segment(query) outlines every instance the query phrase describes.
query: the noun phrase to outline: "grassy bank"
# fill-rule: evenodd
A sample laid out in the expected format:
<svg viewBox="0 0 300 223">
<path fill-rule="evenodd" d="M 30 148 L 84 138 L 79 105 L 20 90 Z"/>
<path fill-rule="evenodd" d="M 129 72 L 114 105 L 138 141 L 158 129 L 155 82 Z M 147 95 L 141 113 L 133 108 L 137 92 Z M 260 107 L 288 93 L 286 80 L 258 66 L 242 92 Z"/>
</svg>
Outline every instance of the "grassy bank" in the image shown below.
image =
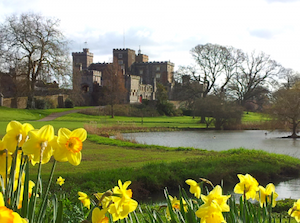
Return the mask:
<svg viewBox="0 0 300 223">
<path fill-rule="evenodd" d="M 123 181 L 132 180 L 132 188 L 136 199 L 144 199 L 155 193 L 162 192 L 164 187 L 168 187 L 171 190 L 177 189 L 179 185 L 186 186 L 184 182 L 189 178 L 197 180 L 201 177 L 211 180 L 215 184 L 220 184 L 221 180 L 226 185 L 232 189 L 234 184 L 238 182 L 237 173 L 248 173 L 255 177 L 261 184 L 270 182 L 277 183 L 285 179 L 299 176 L 300 170 L 300 160 L 289 156 L 273 154 L 256 150 L 236 149 L 219 152 L 202 150 L 179 148 L 170 148 L 157 146 L 137 145 L 133 145 L 115 140 L 108 142 L 97 136 L 90 136 L 88 141 L 84 143 L 84 149 L 82 150 L 83 158 L 81 163 L 78 167 L 74 167 L 68 163 L 58 163 L 55 174 L 55 177 L 61 176 L 67 180 L 64 186 L 65 191 L 69 191 L 71 197 L 77 197 L 77 192 L 82 191 L 93 193 L 96 191 L 104 191 L 114 186 L 118 179 Z M 51 162 L 43 166 L 44 180 L 51 167 Z M 112 145 L 113 141 L 119 145 Z M 56 186 L 54 184 L 52 190 L 55 190 Z"/>
<path fill-rule="evenodd" d="M 288 177 L 296 177 L 300 172 L 300 160 L 281 155 L 271 154 L 261 151 L 238 149 L 220 152 L 201 150 L 196 150 L 192 148 L 171 148 L 160 146 L 152 146 L 120 141 L 93 135 L 89 135 L 84 145 L 82 162 L 78 167 L 74 167 L 68 163 L 58 163 L 56 170 L 56 177 L 61 176 L 67 179 L 65 186 L 75 197 L 78 190 L 86 190 L 91 192 L 105 190 L 113 186 L 118 179 L 124 180 L 132 180 L 135 190 L 135 196 L 141 197 L 154 192 L 161 191 L 163 187 L 176 188 L 184 183 L 185 179 L 203 177 L 211 180 L 214 184 L 218 184 L 222 180 L 229 185 L 237 182 L 236 173 L 250 173 L 261 182 L 265 180 L 277 182 Z M 126 125 L 153 127 L 202 128 L 198 119 L 187 116 L 173 117 L 144 117 L 142 121 L 141 117 L 117 117 L 113 119 L 107 116 L 93 116 L 74 113 L 66 115 L 49 122 L 37 122 L 36 120 L 54 112 L 66 111 L 65 109 L 45 110 L 34 110 L 10 109 L 1 107 L 0 112 L 6 115 L 0 116 L 0 135 L 4 135 L 6 126 L 9 120 L 17 120 L 31 123 L 36 129 L 48 124 L 53 125 L 56 131 L 61 127 L 72 129 L 85 126 L 90 123 L 97 126 Z M 267 118 L 258 113 L 244 113 L 243 122 L 259 122 Z M 43 165 L 43 175 L 46 176 L 50 171 L 51 163 Z M 31 173 L 35 172 L 34 167 Z"/>
</svg>

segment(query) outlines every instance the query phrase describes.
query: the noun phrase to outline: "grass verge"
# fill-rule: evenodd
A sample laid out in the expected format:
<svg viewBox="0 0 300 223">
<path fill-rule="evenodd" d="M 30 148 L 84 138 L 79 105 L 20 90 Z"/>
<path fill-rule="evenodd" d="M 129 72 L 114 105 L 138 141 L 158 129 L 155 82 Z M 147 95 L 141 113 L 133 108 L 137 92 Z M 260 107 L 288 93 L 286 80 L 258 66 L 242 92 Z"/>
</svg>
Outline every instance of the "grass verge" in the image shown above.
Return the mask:
<svg viewBox="0 0 300 223">
<path fill-rule="evenodd" d="M 123 181 L 131 180 L 135 198 L 143 200 L 155 193 L 162 192 L 164 187 L 168 187 L 171 190 L 176 190 L 179 185 L 186 187 L 185 180 L 190 178 L 197 180 L 201 177 L 211 180 L 216 185 L 223 181 L 225 185 L 232 189 L 234 184 L 238 183 L 237 173 L 248 173 L 255 177 L 261 184 L 271 182 L 275 184 L 282 180 L 299 176 L 300 170 L 300 160 L 285 155 L 271 154 L 263 151 L 242 149 L 242 148 L 219 152 L 193 149 L 155 147 L 157 146 L 134 147 L 130 144 L 119 144 L 115 139 L 117 145 L 111 145 L 112 141 L 102 141 L 103 137 L 93 136 L 89 136 L 89 140 L 84 145 L 82 162 L 78 167 L 74 167 L 68 163 L 58 163 L 56 170 L 56 177 L 61 176 L 67 180 L 64 186 L 64 190 L 69 191 L 71 197 L 77 198 L 77 192 L 82 191 L 93 193 L 97 191 L 104 191 L 114 186 L 119 178 Z M 43 166 L 44 180 L 51 167 L 51 162 Z M 56 185 L 52 185 L 54 191 Z"/>
</svg>

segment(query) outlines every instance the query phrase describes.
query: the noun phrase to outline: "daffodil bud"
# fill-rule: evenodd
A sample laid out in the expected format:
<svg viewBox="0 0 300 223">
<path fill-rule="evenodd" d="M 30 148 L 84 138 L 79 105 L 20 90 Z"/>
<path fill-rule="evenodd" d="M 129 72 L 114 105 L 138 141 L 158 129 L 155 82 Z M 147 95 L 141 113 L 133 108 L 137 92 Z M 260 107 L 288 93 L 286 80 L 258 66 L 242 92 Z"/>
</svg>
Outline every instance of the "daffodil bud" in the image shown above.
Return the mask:
<svg viewBox="0 0 300 223">
<path fill-rule="evenodd" d="M 19 134 L 17 137 L 17 145 L 19 145 L 19 144 L 22 140 L 22 134 Z"/>
<path fill-rule="evenodd" d="M 45 141 L 41 143 L 41 146 L 42 150 L 46 148 L 48 144 L 48 141 Z"/>
<path fill-rule="evenodd" d="M 114 193 L 110 190 L 106 191 L 103 195 L 104 196 L 112 196 L 113 194 Z"/>
</svg>

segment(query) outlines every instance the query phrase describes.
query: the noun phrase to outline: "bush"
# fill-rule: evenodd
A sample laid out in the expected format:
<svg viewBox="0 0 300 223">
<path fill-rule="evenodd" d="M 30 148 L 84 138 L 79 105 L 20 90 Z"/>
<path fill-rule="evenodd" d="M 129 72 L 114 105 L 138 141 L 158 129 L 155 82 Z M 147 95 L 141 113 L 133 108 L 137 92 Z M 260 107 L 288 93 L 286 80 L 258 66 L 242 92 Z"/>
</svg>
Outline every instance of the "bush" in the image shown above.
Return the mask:
<svg viewBox="0 0 300 223">
<path fill-rule="evenodd" d="M 74 104 L 72 100 L 68 98 L 65 100 L 65 108 L 74 108 Z"/>
<path fill-rule="evenodd" d="M 46 98 L 44 99 L 35 99 L 35 108 L 38 109 L 49 109 L 56 108 L 54 101 Z"/>
<path fill-rule="evenodd" d="M 35 108 L 38 109 L 47 109 L 47 104 L 45 99 L 35 99 Z"/>
</svg>

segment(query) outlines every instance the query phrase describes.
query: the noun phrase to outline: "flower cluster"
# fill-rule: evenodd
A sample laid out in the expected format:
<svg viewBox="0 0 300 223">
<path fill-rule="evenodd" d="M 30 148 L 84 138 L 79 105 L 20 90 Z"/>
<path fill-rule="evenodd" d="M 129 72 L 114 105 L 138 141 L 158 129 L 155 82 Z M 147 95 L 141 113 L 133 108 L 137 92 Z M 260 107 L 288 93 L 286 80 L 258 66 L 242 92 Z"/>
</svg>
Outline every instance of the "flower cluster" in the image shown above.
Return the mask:
<svg viewBox="0 0 300 223">
<path fill-rule="evenodd" d="M 251 199 L 259 201 L 261 207 L 266 206 L 268 202 L 272 204 L 272 208 L 276 206 L 276 199 L 278 195 L 275 191 L 275 187 L 273 183 L 269 183 L 265 188 L 258 183 L 256 179 L 249 174 L 244 175 L 240 174 L 237 175 L 240 181 L 234 188 L 234 192 L 238 194 L 242 194 L 246 200 Z"/>
<path fill-rule="evenodd" d="M 116 186 L 111 190 L 109 190 L 104 193 L 98 193 L 94 194 L 97 200 L 94 207 L 92 211 L 92 223 L 101 223 L 109 221 L 106 215 L 108 212 L 112 216 L 112 220 L 115 221 L 123 219 L 128 217 L 128 214 L 132 212 L 136 209 L 138 205 L 137 201 L 132 199 L 132 189 L 127 189 L 131 182 L 127 180 L 123 185 L 120 179 L 118 182 L 118 186 Z M 86 193 L 82 192 L 78 192 L 79 198 L 78 198 L 86 208 L 90 209 L 91 201 L 90 197 Z"/>
<path fill-rule="evenodd" d="M 53 155 L 54 159 L 54 164 L 58 161 L 63 162 L 67 161 L 73 165 L 79 165 L 81 161 L 82 142 L 86 140 L 87 134 L 85 129 L 81 128 L 71 131 L 65 128 L 58 129 L 58 136 L 54 135 L 54 128 L 50 125 L 46 125 L 39 129 L 35 129 L 31 124 L 27 123 L 22 124 L 17 121 L 11 121 L 7 126 L 6 133 L 0 142 L 0 181 L 1 191 L 0 203 L 1 209 L 0 218 L 0 222 L 15 222 L 14 218 L 17 219 L 21 217 L 13 211 L 20 209 L 19 213 L 23 213 L 29 222 L 33 222 L 35 211 L 28 212 L 28 207 L 35 208 L 36 200 L 38 196 L 38 192 L 40 185 L 40 166 L 37 178 L 37 185 L 26 176 L 27 163 L 31 162 L 32 165 L 39 164 L 39 166 L 48 162 Z M 49 190 L 49 186 L 44 195 L 43 203 L 46 203 L 45 199 Z M 42 222 L 42 214 L 40 214 L 37 222 Z M 63 185 L 63 179 L 59 179 L 59 184 Z M 34 201 L 31 200 L 32 195 L 34 195 Z M 21 209 L 24 204 L 26 209 Z M 8 220 L 9 215 L 11 220 Z"/>
<path fill-rule="evenodd" d="M 222 213 L 223 212 L 230 212 L 230 208 L 226 201 L 232 196 L 230 195 L 222 195 L 222 187 L 218 185 L 214 187 L 212 183 L 205 179 L 199 178 L 203 181 L 211 185 L 214 188 L 206 195 L 201 194 L 200 184 L 202 184 L 190 179 L 186 180 L 186 182 L 190 187 L 190 191 L 197 199 L 201 198 L 202 204 L 195 213 L 196 216 L 201 219 L 201 223 L 216 222 L 226 222 Z M 244 199 L 248 200 L 250 198 L 259 202 L 261 207 L 265 207 L 269 204 L 271 204 L 273 208 L 276 204 L 276 199 L 278 195 L 275 191 L 275 187 L 272 183 L 268 184 L 265 188 L 263 186 L 259 186 L 259 184 L 255 178 L 248 174 L 245 175 L 239 174 L 238 175 L 240 182 L 234 186 L 234 192 L 238 194 L 242 194 Z M 294 211 L 290 211 L 296 215 Z M 299 208 L 300 206 L 300 199 L 299 201 Z M 300 218 L 300 211 L 299 213 L 299 220 Z M 293 208 L 296 210 L 298 208 Z"/>
</svg>

